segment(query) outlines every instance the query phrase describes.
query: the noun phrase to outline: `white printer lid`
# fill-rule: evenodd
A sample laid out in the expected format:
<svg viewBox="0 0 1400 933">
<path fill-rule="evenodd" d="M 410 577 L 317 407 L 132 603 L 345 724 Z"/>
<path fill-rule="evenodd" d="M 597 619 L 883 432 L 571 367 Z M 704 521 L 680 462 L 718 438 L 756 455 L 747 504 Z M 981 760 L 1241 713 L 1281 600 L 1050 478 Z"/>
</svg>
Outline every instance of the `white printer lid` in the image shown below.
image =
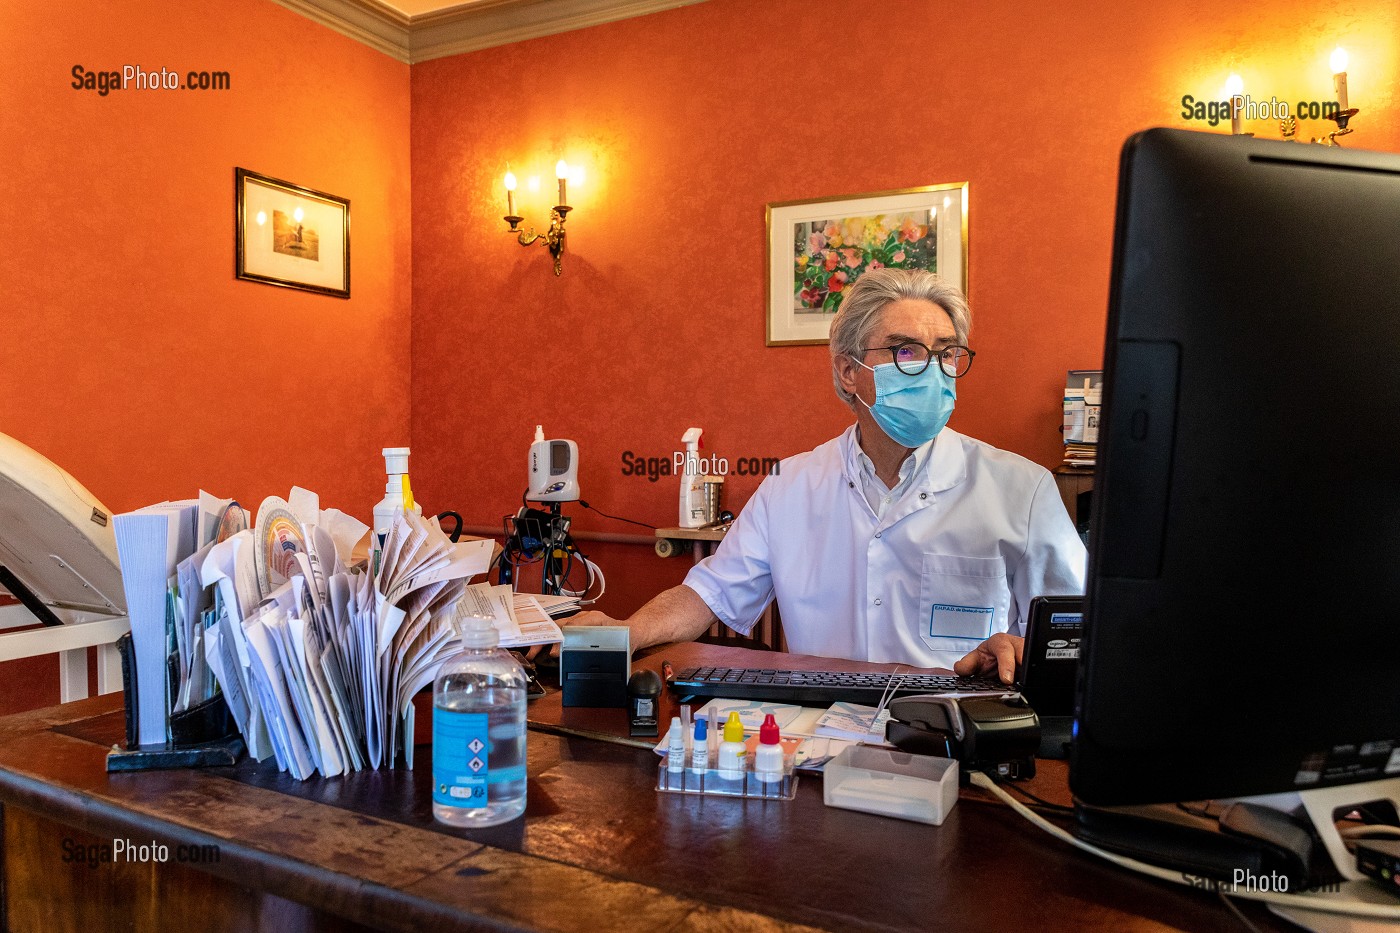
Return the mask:
<svg viewBox="0 0 1400 933">
<path fill-rule="evenodd" d="M 47 606 L 116 615 L 125 614 L 125 602 L 110 511 L 70 474 L 36 451 L 6 435 L 0 433 L 0 563 Z"/>
</svg>

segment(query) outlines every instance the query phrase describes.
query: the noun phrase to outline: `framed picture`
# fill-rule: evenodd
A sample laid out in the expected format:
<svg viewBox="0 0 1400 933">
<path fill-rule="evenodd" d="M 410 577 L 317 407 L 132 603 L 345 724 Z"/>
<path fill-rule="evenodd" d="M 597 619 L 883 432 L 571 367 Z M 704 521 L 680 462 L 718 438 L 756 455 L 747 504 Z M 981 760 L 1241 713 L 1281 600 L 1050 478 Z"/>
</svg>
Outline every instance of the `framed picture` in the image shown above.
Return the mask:
<svg viewBox="0 0 1400 933">
<path fill-rule="evenodd" d="M 350 201 L 236 167 L 236 278 L 348 298 L 350 293 Z"/>
<path fill-rule="evenodd" d="M 918 268 L 936 272 L 968 291 L 968 183 L 962 182 L 876 193 L 774 203 L 767 205 L 769 293 L 766 342 L 767 346 L 828 344 L 831 322 L 847 289 L 866 271 L 886 267 Z"/>
</svg>

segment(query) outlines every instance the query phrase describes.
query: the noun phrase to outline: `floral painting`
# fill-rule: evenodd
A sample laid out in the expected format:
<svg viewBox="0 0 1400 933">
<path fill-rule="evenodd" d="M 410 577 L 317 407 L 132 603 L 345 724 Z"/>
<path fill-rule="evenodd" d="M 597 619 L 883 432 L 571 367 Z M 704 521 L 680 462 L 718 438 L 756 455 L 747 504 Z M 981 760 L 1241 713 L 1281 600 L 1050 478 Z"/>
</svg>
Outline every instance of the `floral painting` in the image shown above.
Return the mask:
<svg viewBox="0 0 1400 933">
<path fill-rule="evenodd" d="M 767 346 L 828 343 L 830 324 L 845 295 L 863 273 L 886 267 L 932 270 L 967 290 L 967 184 L 959 183 L 862 195 L 768 204 L 769 248 L 769 294 Z"/>
<path fill-rule="evenodd" d="M 914 268 L 937 271 L 937 231 L 930 222 L 929 210 L 804 222 L 795 225 L 794 256 L 794 306 L 797 313 L 836 313 L 844 292 L 863 272 L 887 267 Z"/>
</svg>

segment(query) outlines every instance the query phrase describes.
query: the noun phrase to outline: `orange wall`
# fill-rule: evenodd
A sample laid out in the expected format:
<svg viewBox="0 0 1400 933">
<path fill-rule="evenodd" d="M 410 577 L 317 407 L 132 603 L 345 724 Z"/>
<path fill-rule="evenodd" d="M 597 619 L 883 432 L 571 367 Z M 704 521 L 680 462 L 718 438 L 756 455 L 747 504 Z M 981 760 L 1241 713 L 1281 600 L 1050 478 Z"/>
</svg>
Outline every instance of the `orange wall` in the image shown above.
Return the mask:
<svg viewBox="0 0 1400 933">
<path fill-rule="evenodd" d="M 1178 120 L 1180 95 L 1213 96 L 1233 68 L 1254 95 L 1329 97 L 1326 55 L 1338 40 L 1352 50 L 1352 100 L 1363 108 L 1356 145 L 1400 149 L 1396 80 L 1400 12 L 1390 0 L 1280 0 L 1235 11 L 1197 0 L 1130 9 L 1097 0 L 1069 0 L 1044 13 L 1010 0 L 960 6 L 894 0 L 844 9 L 778 0 L 722 0 L 409 68 L 266 0 L 9 1 L 0 5 L 5 70 L 0 103 L 0 427 L 67 467 L 115 510 L 204 487 L 254 503 L 297 482 L 364 518 L 379 496 L 380 446 L 414 441 L 415 488 L 430 508 L 460 507 L 470 523 L 493 523 L 517 504 L 533 424 L 581 442 L 585 496 L 601 509 L 658 524 L 673 521 L 676 484 L 621 477 L 621 451 L 666 456 L 689 424 L 704 426 L 710 450 L 731 455 L 790 455 L 837 433 L 850 418 L 829 392 L 824 347 L 764 348 L 764 203 L 962 180 L 971 181 L 971 286 L 978 360 L 953 425 L 1050 465 L 1057 458 L 1057 392 L 1065 369 L 1099 360 L 1117 147 L 1132 129 Z M 348 197 L 353 202 L 353 298 L 347 302 L 233 279 L 232 168 L 239 165 Z M 564 276 L 555 279 L 539 247 L 523 250 L 502 233 L 501 172 L 544 173 L 559 155 L 583 165 Z M 230 71 L 234 89 L 219 93 L 80 93 L 69 87 L 72 65 L 120 68 L 124 64 Z M 611 577 L 605 609 L 623 615 L 685 570 L 629 545 L 592 546 Z M 0 670 L 0 705 L 28 689 L 10 665 Z M 635 531 L 570 507 L 582 528 Z M 522 208 L 538 224 L 545 199 L 521 192 Z M 735 477 L 730 505 L 744 502 L 756 483 Z"/>
<path fill-rule="evenodd" d="M 1013 0 L 958 5 L 900 1 L 832 8 L 794 0 L 713 0 L 675 11 L 413 66 L 414 424 L 419 498 L 460 508 L 472 522 L 494 521 L 518 505 L 533 425 L 580 443 L 584 497 L 603 510 L 661 525 L 675 522 L 676 480 L 653 483 L 619 475 L 622 451 L 668 456 L 688 425 L 702 426 L 709 448 L 728 455 L 784 456 L 836 435 L 852 419 L 830 390 L 826 347 L 764 347 L 765 203 L 969 180 L 971 296 L 977 366 L 961 387 L 954 428 L 1050 465 L 1059 461 L 1059 397 L 1066 369 L 1097 366 L 1101 359 L 1118 149 L 1129 133 L 1151 125 L 1178 125 L 1182 94 L 1216 98 L 1229 69 L 1241 72 L 1251 95 L 1331 99 L 1327 55 L 1338 40 L 1350 48 L 1352 102 L 1366 108 L 1353 140 L 1369 148 L 1400 149 L 1400 112 L 1393 97 L 1400 12 L 1390 0 L 1310 3 L 1287 0 L 1232 11 L 1202 0 L 1135 6 L 1101 0 L 1074 0 L 1042 9 Z M 570 190 L 569 250 L 559 279 L 538 247 L 523 249 L 504 233 L 502 175 L 508 162 L 522 179 L 521 210 L 533 224 L 546 218 L 554 158 L 583 163 L 588 180 Z M 623 615 L 685 570 L 632 547 L 596 547 L 612 575 L 604 610 Z M 578 528 L 635 531 L 571 507 Z M 731 478 L 731 503 L 745 501 L 756 481 Z M 540 196 L 523 190 L 530 172 L 544 175 Z"/>
<path fill-rule="evenodd" d="M 410 275 L 408 67 L 266 0 L 141 0 L 120 5 L 72 0 L 7 0 L 0 8 L 5 77 L 0 90 L 0 428 L 64 466 L 115 511 L 194 494 L 200 486 L 252 505 L 297 483 L 320 491 L 324 501 L 365 517 L 382 492 L 382 446 L 409 442 Z M 352 204 L 352 296 L 348 301 L 234 279 L 233 226 L 235 165 L 349 198 Z M 80 92 L 70 87 L 72 65 L 117 70 L 126 65 L 229 71 L 232 89 L 224 92 Z M 14 701 L 34 665 L 0 667 L 0 704 Z M 44 674 L 35 687 L 57 700 L 56 677 Z"/>
</svg>

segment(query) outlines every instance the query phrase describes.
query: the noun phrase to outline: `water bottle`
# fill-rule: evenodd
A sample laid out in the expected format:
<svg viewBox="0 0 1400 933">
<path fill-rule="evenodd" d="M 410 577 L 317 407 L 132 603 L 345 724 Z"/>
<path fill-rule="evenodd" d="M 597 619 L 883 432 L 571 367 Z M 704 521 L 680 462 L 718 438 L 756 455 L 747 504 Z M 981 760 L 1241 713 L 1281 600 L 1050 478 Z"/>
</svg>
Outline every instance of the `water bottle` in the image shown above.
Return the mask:
<svg viewBox="0 0 1400 933">
<path fill-rule="evenodd" d="M 497 825 L 519 817 L 526 808 L 526 675 L 514 658 L 498 646 L 499 636 L 490 618 L 468 617 L 459 627 L 463 650 L 443 664 L 434 685 L 433 740 L 433 812 L 436 819 L 453 826 L 475 828 Z"/>
</svg>

